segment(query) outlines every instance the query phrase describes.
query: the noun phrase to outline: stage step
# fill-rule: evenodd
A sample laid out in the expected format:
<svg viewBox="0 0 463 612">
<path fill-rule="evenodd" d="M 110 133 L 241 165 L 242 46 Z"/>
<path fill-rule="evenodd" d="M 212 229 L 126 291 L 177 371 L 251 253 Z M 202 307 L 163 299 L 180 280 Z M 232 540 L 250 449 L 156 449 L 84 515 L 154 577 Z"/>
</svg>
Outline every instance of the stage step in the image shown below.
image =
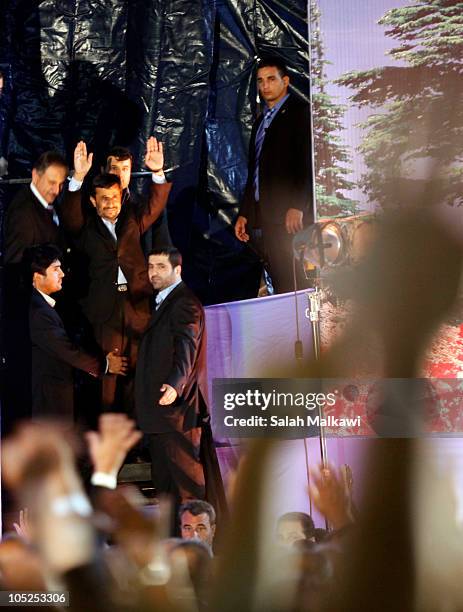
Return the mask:
<svg viewBox="0 0 463 612">
<path fill-rule="evenodd" d="M 118 483 L 143 483 L 151 481 L 151 463 L 146 462 L 142 463 L 128 463 L 123 466 L 118 475 Z"/>
</svg>

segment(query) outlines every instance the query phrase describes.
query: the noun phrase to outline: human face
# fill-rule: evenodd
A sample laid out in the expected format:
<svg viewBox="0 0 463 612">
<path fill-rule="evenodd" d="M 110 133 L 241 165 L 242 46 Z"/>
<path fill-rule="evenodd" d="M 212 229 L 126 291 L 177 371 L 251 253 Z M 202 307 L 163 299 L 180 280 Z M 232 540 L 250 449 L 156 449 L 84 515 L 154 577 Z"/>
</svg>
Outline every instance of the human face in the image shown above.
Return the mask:
<svg viewBox="0 0 463 612">
<path fill-rule="evenodd" d="M 277 526 L 277 539 L 279 543 L 285 546 L 289 546 L 293 545 L 297 540 L 306 540 L 306 535 L 303 530 L 301 522 L 296 520 L 297 521 L 280 521 Z"/>
<path fill-rule="evenodd" d="M 210 524 L 210 519 L 208 513 L 200 513 L 199 515 L 195 516 L 188 511 L 185 511 L 181 516 L 181 536 L 185 539 L 199 539 L 212 547 L 216 526 Z"/>
<path fill-rule="evenodd" d="M 279 72 L 277 67 L 273 67 L 264 67 L 259 69 L 257 75 L 257 82 L 261 99 L 271 108 L 281 100 L 288 93 L 289 77 L 287 76 L 282 77 Z"/>
<path fill-rule="evenodd" d="M 126 189 L 129 185 L 131 174 L 132 163 L 130 159 L 120 160 L 113 156 L 109 156 L 107 160 L 107 173 L 115 174 L 120 177 L 122 189 Z"/>
<path fill-rule="evenodd" d="M 33 286 L 46 295 L 50 295 L 61 290 L 62 286 L 62 280 L 64 276 L 64 273 L 61 268 L 61 262 L 57 259 L 46 269 L 44 275 L 39 273 L 35 272 L 33 276 Z"/>
<path fill-rule="evenodd" d="M 96 188 L 95 196 L 90 198 L 93 205 L 96 209 L 98 215 L 103 219 L 105 219 L 113 223 L 117 220 L 121 209 L 122 193 L 120 186 L 115 184 L 107 188 Z"/>
<path fill-rule="evenodd" d="M 32 182 L 38 191 L 48 204 L 52 204 L 61 191 L 65 181 L 67 172 L 65 167 L 58 165 L 51 165 L 42 172 L 32 169 Z"/>
<path fill-rule="evenodd" d="M 168 287 L 176 282 L 181 278 L 181 266 L 177 266 L 174 268 L 170 262 L 167 255 L 150 255 L 148 262 L 148 275 L 151 284 L 156 291 L 160 291 Z"/>
</svg>

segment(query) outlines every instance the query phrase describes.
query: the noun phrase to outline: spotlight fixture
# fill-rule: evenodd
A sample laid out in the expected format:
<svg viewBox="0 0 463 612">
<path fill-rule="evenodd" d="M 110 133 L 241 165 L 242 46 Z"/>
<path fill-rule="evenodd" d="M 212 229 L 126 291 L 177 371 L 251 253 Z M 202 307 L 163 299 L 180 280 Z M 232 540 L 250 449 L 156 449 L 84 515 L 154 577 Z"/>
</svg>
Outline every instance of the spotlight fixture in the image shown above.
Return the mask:
<svg viewBox="0 0 463 612">
<path fill-rule="evenodd" d="M 375 238 L 376 225 L 377 219 L 375 215 L 364 214 L 333 220 L 323 220 L 309 226 L 295 235 L 293 241 L 294 256 L 300 261 L 320 269 L 329 268 L 335 268 L 348 265 L 354 265 L 360 262 L 368 252 Z"/>
</svg>

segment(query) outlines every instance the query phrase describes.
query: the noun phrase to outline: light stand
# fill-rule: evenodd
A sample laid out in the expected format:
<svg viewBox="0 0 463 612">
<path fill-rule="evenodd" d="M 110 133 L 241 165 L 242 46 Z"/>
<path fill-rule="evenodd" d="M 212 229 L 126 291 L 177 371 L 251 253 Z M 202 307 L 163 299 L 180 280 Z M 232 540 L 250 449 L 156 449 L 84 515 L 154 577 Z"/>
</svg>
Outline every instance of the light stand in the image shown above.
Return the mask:
<svg viewBox="0 0 463 612">
<path fill-rule="evenodd" d="M 314 356 L 316 361 L 320 360 L 321 339 L 320 316 L 322 292 L 318 286 L 313 291 L 307 294 L 309 302 L 309 306 L 305 311 L 305 317 L 310 320 L 312 329 L 313 347 Z M 323 406 L 318 405 L 319 427 L 319 437 L 321 461 L 324 468 L 328 466 L 325 429 L 321 422 L 324 417 Z"/>
</svg>

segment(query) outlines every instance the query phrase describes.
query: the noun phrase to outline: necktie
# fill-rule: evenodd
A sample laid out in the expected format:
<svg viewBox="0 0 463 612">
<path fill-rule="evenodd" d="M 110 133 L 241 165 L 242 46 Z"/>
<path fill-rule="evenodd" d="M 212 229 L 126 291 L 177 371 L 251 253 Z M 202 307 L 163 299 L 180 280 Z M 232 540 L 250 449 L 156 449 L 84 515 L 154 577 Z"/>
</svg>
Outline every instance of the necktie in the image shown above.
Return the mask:
<svg viewBox="0 0 463 612">
<path fill-rule="evenodd" d="M 259 202 L 259 165 L 261 152 L 267 129 L 271 122 L 275 109 L 273 108 L 265 110 L 263 119 L 260 124 L 256 134 L 255 145 L 255 156 L 254 179 L 253 183 L 254 185 L 255 200 Z"/>
<path fill-rule="evenodd" d="M 49 216 L 51 220 L 54 224 L 57 224 L 55 217 L 55 210 L 53 205 L 48 205 L 45 209 Z"/>
</svg>

